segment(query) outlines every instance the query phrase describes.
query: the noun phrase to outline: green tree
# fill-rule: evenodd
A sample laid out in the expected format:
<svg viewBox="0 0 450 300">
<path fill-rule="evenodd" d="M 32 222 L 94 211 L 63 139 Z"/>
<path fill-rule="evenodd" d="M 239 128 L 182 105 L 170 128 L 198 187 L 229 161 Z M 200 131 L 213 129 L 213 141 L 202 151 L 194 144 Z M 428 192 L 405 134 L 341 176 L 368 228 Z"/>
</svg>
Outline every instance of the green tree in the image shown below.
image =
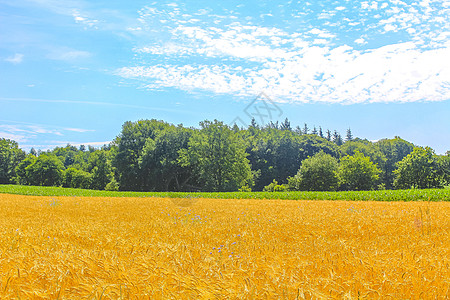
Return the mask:
<svg viewBox="0 0 450 300">
<path fill-rule="evenodd" d="M 292 129 L 289 121 L 287 117 L 283 123 L 281 123 L 280 129 L 283 130 L 287 130 L 291 131 Z"/>
<path fill-rule="evenodd" d="M 384 183 L 386 188 L 390 189 L 394 187 L 394 180 L 395 176 L 394 172 L 397 168 L 397 163 L 413 151 L 414 145 L 411 143 L 398 137 L 393 138 L 395 139 L 383 139 L 378 141 L 373 145 L 384 155 L 384 162 L 376 161 L 381 169 L 382 171 L 381 177 L 381 181 Z"/>
<path fill-rule="evenodd" d="M 69 167 L 63 172 L 62 187 L 69 188 L 74 188 L 73 184 L 72 186 L 72 182 L 74 175 L 74 174 L 78 172 L 78 169 L 77 169 L 73 167 Z"/>
<path fill-rule="evenodd" d="M 30 151 L 29 155 L 30 154 L 37 157 L 37 152 L 33 147 L 32 149 L 31 147 Z"/>
<path fill-rule="evenodd" d="M 261 190 L 275 179 L 280 182 L 285 181 L 288 176 L 294 176 L 301 161 L 301 151 L 300 140 L 298 134 L 291 131 L 280 130 L 272 128 L 267 128 L 256 132 L 252 131 L 249 136 L 242 137 L 246 144 L 246 151 L 254 174 L 255 182 L 254 190 Z"/>
<path fill-rule="evenodd" d="M 323 151 L 323 152 L 332 156 L 336 158 L 340 158 L 340 152 L 338 147 L 334 143 L 330 142 L 325 139 L 315 135 L 310 134 L 308 135 L 302 135 L 299 139 L 298 145 L 300 148 L 300 159 L 303 160 L 313 156 L 317 153 Z M 295 165 L 298 166 L 299 164 Z"/>
<path fill-rule="evenodd" d="M 201 130 L 194 132 L 188 143 L 188 149 L 180 149 L 180 162 L 183 167 L 192 167 L 202 183 L 202 190 L 207 191 L 236 191 L 243 186 L 250 186 L 252 182 L 252 175 L 250 165 L 246 156 L 244 143 L 238 139 L 238 135 L 222 122 L 215 120 L 214 122 L 206 121 L 200 123 Z"/>
<path fill-rule="evenodd" d="M 105 150 L 98 150 L 90 154 L 88 163 L 90 172 L 92 175 L 91 189 L 104 190 L 106 186 L 111 180 L 112 176 L 112 172 L 110 162 L 108 159 L 107 154 Z"/>
<path fill-rule="evenodd" d="M 168 128 L 160 133 L 155 140 L 151 139 L 147 139 L 145 146 L 139 159 L 139 165 L 141 169 L 147 169 L 149 176 L 146 185 L 149 190 L 162 191 L 188 191 L 194 189 L 197 184 L 193 175 L 191 166 L 182 166 L 179 162 L 180 150 L 187 149 L 189 140 L 194 130 L 184 128 L 181 126 Z"/>
<path fill-rule="evenodd" d="M 75 155 L 76 155 L 79 151 L 76 147 L 69 144 L 68 144 L 64 147 L 57 147 L 52 150 L 51 153 L 55 155 L 61 160 L 64 165 L 65 169 L 73 165 L 75 161 L 74 160 Z"/>
<path fill-rule="evenodd" d="M 336 158 L 322 151 L 302 161 L 300 168 L 295 176 L 288 179 L 288 186 L 290 190 L 324 191 L 330 191 L 338 189 L 338 178 L 337 174 L 338 168 L 338 162 Z"/>
<path fill-rule="evenodd" d="M 348 128 L 346 134 L 346 141 L 350 141 L 353 140 L 353 135 L 350 128 Z"/>
<path fill-rule="evenodd" d="M 328 128 L 326 134 L 326 138 L 329 142 L 330 140 L 331 142 L 332 138 L 331 132 Z"/>
<path fill-rule="evenodd" d="M 25 158 L 25 159 L 21 161 L 15 169 L 16 176 L 14 181 L 18 184 L 25 185 L 30 185 L 31 183 L 27 173 L 27 167 L 31 165 L 37 160 L 36 156 L 30 153 Z"/>
<path fill-rule="evenodd" d="M 92 185 L 92 174 L 84 171 L 82 170 L 78 170 L 73 174 L 72 181 L 72 187 L 75 188 L 90 189 Z"/>
<path fill-rule="evenodd" d="M 73 158 L 72 156 L 73 162 L 69 167 L 73 167 L 79 170 L 88 171 L 89 167 L 88 163 L 90 154 L 96 152 L 83 151 L 79 151 L 75 153 L 74 152 Z"/>
<path fill-rule="evenodd" d="M 0 141 L 0 184 L 8 184 L 13 182 L 16 176 L 15 169 L 25 157 L 25 152 L 18 148 L 18 143 L 12 140 L 1 138 Z"/>
<path fill-rule="evenodd" d="M 379 178 L 379 174 L 381 171 L 369 158 L 357 150 L 353 156 L 348 155 L 341 158 L 340 165 L 338 171 L 338 176 L 343 189 L 350 190 L 370 190 L 374 188 L 376 183 Z"/>
<path fill-rule="evenodd" d="M 339 147 L 341 151 L 342 156 L 350 155 L 350 156 L 354 155 L 357 151 L 361 152 L 365 156 L 370 157 L 370 160 L 378 166 L 384 166 L 386 162 L 386 158 L 382 152 L 371 142 L 367 140 L 362 140 L 357 138 L 350 141 L 345 142 L 344 144 Z M 385 186 L 385 184 L 382 180 L 384 174 L 384 170 L 381 168 L 382 172 L 378 181 L 377 184 L 381 184 L 381 186 Z"/>
<path fill-rule="evenodd" d="M 307 123 L 304 123 L 304 127 L 303 128 L 302 133 L 305 135 L 309 134 L 309 129 Z"/>
<path fill-rule="evenodd" d="M 434 188 L 441 187 L 443 175 L 442 170 L 439 164 L 439 159 L 432 149 L 429 147 L 424 148 L 420 147 L 415 147 L 411 153 L 398 163 L 398 167 L 394 172 L 395 176 L 394 185 L 397 188 L 407 189 L 408 188 Z"/>
<path fill-rule="evenodd" d="M 63 173 L 64 167 L 62 163 L 55 155 L 48 153 L 42 153 L 29 165 L 25 169 L 26 176 L 26 180 L 29 184 L 33 185 L 44 186 L 58 186 L 61 184 L 63 177 Z"/>
<path fill-rule="evenodd" d="M 113 164 L 116 169 L 119 176 L 118 180 L 121 190 L 147 190 L 148 188 L 146 184 L 147 180 L 150 175 L 148 169 L 140 169 L 139 160 L 147 140 L 149 138 L 154 140 L 158 135 L 162 131 L 169 127 L 170 125 L 162 121 L 152 120 L 141 120 L 136 122 L 126 122 L 123 124 L 121 132 L 114 142 L 118 146 L 117 153 L 114 159 Z"/>
<path fill-rule="evenodd" d="M 304 134 L 300 135 L 296 132 L 273 129 L 266 129 L 258 132 L 252 131 L 250 135 L 244 137 L 246 144 L 246 151 L 255 176 L 255 183 L 254 190 L 261 190 L 275 180 L 282 183 L 286 183 L 288 177 L 294 176 L 297 172 L 300 165 L 303 160 L 321 151 L 323 151 L 335 157 L 339 157 L 340 155 L 338 147 L 325 139 L 313 134 Z"/>
<path fill-rule="evenodd" d="M 447 185 L 450 185 L 450 151 L 447 151 L 445 155 L 441 155 L 439 158 L 439 165 L 441 170 L 443 182 Z"/>
<path fill-rule="evenodd" d="M 340 133 L 339 133 L 335 130 L 333 134 L 333 141 L 336 145 L 341 146 L 343 143 L 342 137 L 341 137 Z"/>
</svg>

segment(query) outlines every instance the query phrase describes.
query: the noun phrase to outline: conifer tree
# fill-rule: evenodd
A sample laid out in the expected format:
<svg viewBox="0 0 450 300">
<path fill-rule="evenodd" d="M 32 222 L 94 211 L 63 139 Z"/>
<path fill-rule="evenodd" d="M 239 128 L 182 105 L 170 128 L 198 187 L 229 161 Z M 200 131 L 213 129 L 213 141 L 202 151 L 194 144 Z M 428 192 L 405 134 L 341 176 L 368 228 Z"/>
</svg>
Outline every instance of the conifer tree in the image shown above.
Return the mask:
<svg viewBox="0 0 450 300">
<path fill-rule="evenodd" d="M 324 138 L 323 132 L 321 126 L 319 126 L 319 136 L 322 138 Z"/>
<path fill-rule="evenodd" d="M 305 122 L 303 130 L 303 134 L 308 134 L 309 130 L 309 129 L 306 123 Z"/>
<path fill-rule="evenodd" d="M 346 141 L 350 141 L 353 140 L 353 136 L 350 128 L 347 129 L 346 137 Z"/>
<path fill-rule="evenodd" d="M 280 127 L 281 127 L 281 130 L 287 130 L 291 131 L 292 129 L 289 121 L 287 117 L 283 123 L 282 123 Z"/>
<path fill-rule="evenodd" d="M 327 134 L 326 139 L 329 141 L 331 141 L 331 132 L 328 128 L 327 130 Z"/>
<path fill-rule="evenodd" d="M 343 144 L 342 138 L 340 134 L 339 134 L 336 129 L 333 134 L 333 142 L 337 145 L 339 146 Z"/>
</svg>

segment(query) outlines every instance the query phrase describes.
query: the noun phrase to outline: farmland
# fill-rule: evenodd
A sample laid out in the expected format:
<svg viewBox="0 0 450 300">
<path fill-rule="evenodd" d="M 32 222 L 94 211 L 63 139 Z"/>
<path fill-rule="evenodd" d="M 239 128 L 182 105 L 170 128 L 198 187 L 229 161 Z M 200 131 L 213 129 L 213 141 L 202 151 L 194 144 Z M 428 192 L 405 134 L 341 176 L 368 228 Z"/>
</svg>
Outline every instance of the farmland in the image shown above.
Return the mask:
<svg viewBox="0 0 450 300">
<path fill-rule="evenodd" d="M 120 192 L 54 187 L 9 185 L 0 185 L 0 193 L 40 196 L 64 196 L 97 197 L 146 197 L 169 198 L 204 198 L 227 199 L 273 199 L 296 200 L 334 200 L 365 201 L 369 200 L 378 201 L 450 201 L 450 188 L 442 189 L 418 189 L 396 190 L 355 191 L 323 192 L 299 191 L 277 192 Z"/>
<path fill-rule="evenodd" d="M 97 299 L 157 298 L 172 299 L 246 299 L 275 298 L 279 299 L 344 298 L 354 299 L 393 298 L 414 299 L 450 297 L 450 203 L 439 201 L 386 202 L 362 201 L 328 201 L 229 199 L 133 197 L 30 196 L 0 194 L 0 298 Z"/>
</svg>

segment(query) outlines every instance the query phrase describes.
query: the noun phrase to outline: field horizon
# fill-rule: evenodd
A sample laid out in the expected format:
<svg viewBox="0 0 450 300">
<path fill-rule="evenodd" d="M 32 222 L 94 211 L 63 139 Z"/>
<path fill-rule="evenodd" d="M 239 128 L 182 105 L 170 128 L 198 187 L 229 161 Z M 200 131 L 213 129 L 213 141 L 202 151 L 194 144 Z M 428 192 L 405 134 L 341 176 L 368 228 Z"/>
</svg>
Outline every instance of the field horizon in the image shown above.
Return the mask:
<svg viewBox="0 0 450 300">
<path fill-rule="evenodd" d="M 254 199 L 267 200 L 271 199 L 294 200 L 323 200 L 374 201 L 450 201 L 450 188 L 438 189 L 419 189 L 397 190 L 350 191 L 325 192 L 303 191 L 265 192 L 145 192 L 123 191 L 108 191 L 70 188 L 37 186 L 11 185 L 0 185 L 0 193 L 9 194 L 39 196 L 65 196 L 88 197 L 139 197 L 150 198 L 154 197 L 167 198 L 203 198 L 226 199 Z"/>
</svg>

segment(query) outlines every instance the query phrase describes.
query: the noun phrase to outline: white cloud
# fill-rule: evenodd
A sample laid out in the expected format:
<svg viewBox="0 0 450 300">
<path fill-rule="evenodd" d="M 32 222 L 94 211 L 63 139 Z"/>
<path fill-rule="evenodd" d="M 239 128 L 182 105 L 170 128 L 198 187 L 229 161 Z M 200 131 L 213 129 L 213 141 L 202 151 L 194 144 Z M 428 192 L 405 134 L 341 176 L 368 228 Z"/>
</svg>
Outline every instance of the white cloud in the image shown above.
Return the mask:
<svg viewBox="0 0 450 300">
<path fill-rule="evenodd" d="M 23 61 L 24 55 L 19 53 L 17 53 L 13 56 L 9 57 L 5 59 L 4 60 L 11 63 L 15 64 L 19 64 Z"/>
<path fill-rule="evenodd" d="M 367 43 L 364 38 L 359 38 L 354 41 L 354 42 L 360 45 L 362 45 L 367 44 Z"/>
<path fill-rule="evenodd" d="M 398 28 L 394 25 L 390 24 L 386 24 L 384 27 L 384 29 L 386 32 L 393 31 L 394 31 Z"/>
<path fill-rule="evenodd" d="M 60 136 L 64 135 L 60 132 L 60 130 L 55 129 L 51 129 L 44 127 L 40 125 L 30 125 L 25 127 L 29 128 L 28 129 L 28 133 L 29 132 L 37 134 L 52 134 Z"/>
<path fill-rule="evenodd" d="M 415 3 L 412 8 L 397 0 L 388 2 L 365 1 L 360 6 L 366 11 L 354 19 L 344 18 L 336 23 L 326 20 L 321 22 L 327 26 L 309 26 L 292 33 L 279 28 L 260 26 L 239 22 L 229 16 L 205 16 L 196 26 L 183 21 L 189 17 L 180 10 L 165 14 L 153 8 L 144 9 L 140 19 L 144 31 L 150 32 L 151 25 L 160 17 L 164 17 L 166 34 L 158 43 L 151 43 L 134 49 L 142 63 L 117 69 L 115 74 L 124 78 L 138 81 L 141 86 L 151 89 L 175 88 L 190 92 L 204 91 L 239 96 L 252 96 L 263 90 L 278 102 L 320 102 L 347 103 L 437 101 L 450 100 L 450 61 L 450 49 L 448 24 L 442 22 L 449 13 L 440 11 L 440 16 L 431 15 L 437 11 L 430 3 L 421 2 L 422 10 Z M 388 45 L 370 46 L 381 35 L 397 32 L 411 38 L 403 42 L 398 41 Z M 341 40 L 341 30 L 349 34 L 358 31 L 352 42 L 366 50 L 357 50 Z M 334 11 L 321 11 L 316 15 L 318 19 L 330 17 L 342 8 Z M 434 31 L 429 29 L 430 23 L 439 24 Z"/>
<path fill-rule="evenodd" d="M 63 136 L 65 131 L 75 132 L 82 133 L 96 131 L 94 130 L 80 128 L 64 127 L 30 123 L 22 122 L 12 122 L 3 120 L 2 122 L 10 122 L 10 124 L 4 124 L 0 125 L 0 137 L 12 136 L 16 136 L 15 140 L 21 142 L 36 137 L 40 135 L 50 135 Z"/>
<path fill-rule="evenodd" d="M 64 130 L 69 131 L 82 133 L 87 132 L 92 132 L 96 130 L 93 130 L 88 129 L 76 128 L 64 128 Z"/>
<path fill-rule="evenodd" d="M 75 22 L 78 23 L 85 25 L 86 27 L 98 29 L 97 25 L 99 22 L 98 20 L 90 18 L 86 15 L 81 13 L 78 9 L 73 9 L 72 13 L 72 17 L 73 17 Z"/>
<path fill-rule="evenodd" d="M 257 69 L 209 65 L 161 65 L 149 67 L 127 67 L 117 70 L 117 74 L 125 78 L 142 80 L 147 88 L 173 87 L 188 91 L 208 91 L 220 94 L 228 93 L 243 96 L 250 96 L 262 90 L 267 91 L 276 101 L 352 103 L 381 102 L 443 101 L 450 98 L 450 87 L 444 83 L 450 81 L 450 64 L 446 58 L 450 56 L 450 48 L 422 51 L 412 43 L 403 43 L 363 52 L 357 51 L 348 46 L 331 49 L 312 47 L 305 49 L 302 55 L 293 56 L 289 59 L 267 62 L 261 67 Z"/>
<path fill-rule="evenodd" d="M 327 43 L 329 42 L 325 39 L 314 39 L 313 42 L 313 44 L 318 45 L 322 44 L 323 45 L 329 44 Z"/>
<path fill-rule="evenodd" d="M 318 37 L 323 38 L 334 38 L 336 35 L 329 32 L 325 30 L 322 30 L 317 28 L 313 28 L 310 32 L 311 33 L 318 36 Z"/>
<path fill-rule="evenodd" d="M 0 129 L 0 137 L 3 138 L 13 140 L 19 143 L 24 142 L 25 142 L 28 140 L 27 136 L 23 135 L 15 134 L 9 132 L 1 131 Z"/>
<path fill-rule="evenodd" d="M 60 47 L 62 48 L 55 48 L 51 50 L 51 53 L 47 57 L 54 60 L 71 61 L 82 59 L 85 59 L 91 57 L 92 55 L 90 52 L 86 51 L 78 50 L 65 47 Z"/>
</svg>

